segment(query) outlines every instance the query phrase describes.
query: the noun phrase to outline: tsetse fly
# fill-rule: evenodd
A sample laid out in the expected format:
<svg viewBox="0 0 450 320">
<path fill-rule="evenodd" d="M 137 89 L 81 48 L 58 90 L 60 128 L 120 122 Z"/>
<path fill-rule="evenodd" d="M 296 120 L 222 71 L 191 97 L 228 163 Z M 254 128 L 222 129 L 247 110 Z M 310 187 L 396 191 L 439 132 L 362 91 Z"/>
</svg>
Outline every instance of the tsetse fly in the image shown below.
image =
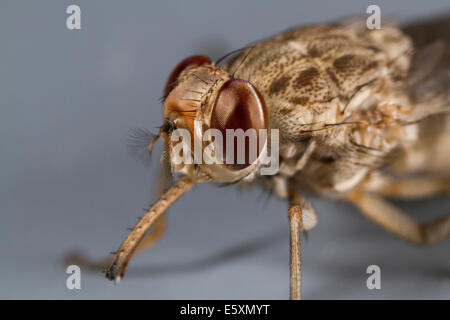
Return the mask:
<svg viewBox="0 0 450 320">
<path fill-rule="evenodd" d="M 288 202 L 290 227 L 290 299 L 301 299 L 300 233 L 313 228 L 318 220 L 313 208 L 303 195 L 312 194 L 352 203 L 370 220 L 392 233 L 414 244 L 427 245 L 443 240 L 450 234 L 450 214 L 427 224 L 418 223 L 389 202 L 386 198 L 403 198 L 414 199 L 448 193 L 450 189 L 450 32 L 450 20 L 448 15 L 430 20 L 399 27 L 392 23 L 370 31 L 364 21 L 352 19 L 332 24 L 320 24 L 295 28 L 251 45 L 237 52 L 225 62 L 213 62 L 210 58 L 200 55 L 187 58 L 176 66 L 167 81 L 163 103 L 163 123 L 159 132 L 149 144 L 150 153 L 156 140 L 161 137 L 166 151 L 163 160 L 173 173 L 180 173 L 181 177 L 154 204 L 134 228 L 118 250 L 113 261 L 105 271 L 107 279 L 120 281 L 133 254 L 150 246 L 161 235 L 164 228 L 163 213 L 180 197 L 197 183 L 206 182 L 231 184 L 235 186 L 258 186 L 266 189 Z M 175 163 L 173 133 L 177 129 L 185 129 L 195 137 L 194 126 L 196 120 L 204 130 L 212 128 L 224 132 L 228 129 L 279 129 L 279 168 L 274 175 L 260 175 L 260 154 L 252 162 L 247 158 L 241 165 L 194 163 Z M 269 150 L 273 148 L 268 137 L 258 142 Z M 205 148 L 205 141 L 200 141 L 201 148 Z"/>
</svg>

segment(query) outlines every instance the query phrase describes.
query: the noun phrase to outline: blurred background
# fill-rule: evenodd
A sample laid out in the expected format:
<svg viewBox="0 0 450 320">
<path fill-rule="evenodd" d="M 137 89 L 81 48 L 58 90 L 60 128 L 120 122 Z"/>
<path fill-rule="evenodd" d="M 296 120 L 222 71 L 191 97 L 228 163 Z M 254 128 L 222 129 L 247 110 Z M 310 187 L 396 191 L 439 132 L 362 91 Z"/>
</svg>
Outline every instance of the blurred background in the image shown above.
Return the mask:
<svg viewBox="0 0 450 320">
<path fill-rule="evenodd" d="M 126 141 L 130 128 L 154 129 L 162 124 L 159 98 L 169 72 L 182 58 L 199 53 L 216 59 L 228 52 L 296 25 L 331 21 L 354 15 L 366 16 L 367 5 L 374 4 L 381 6 L 382 19 L 389 16 L 404 22 L 450 10 L 449 0 L 435 1 L 247 1 L 237 0 L 215 1 L 119 1 L 105 0 L 39 1 L 1 0 L 0 9 L 0 298 L 124 299 L 231 299 L 287 299 L 289 286 L 289 233 L 286 204 L 274 198 L 267 201 L 261 190 L 238 191 L 233 188 L 219 188 L 210 184 L 198 185 L 170 209 L 167 234 L 154 248 L 132 260 L 125 278 L 119 286 L 107 281 L 99 271 L 81 270 L 81 290 L 67 290 L 64 258 L 70 251 L 82 252 L 92 259 L 102 259 L 117 248 L 152 199 L 152 186 L 157 176 L 161 144 L 155 149 L 153 161 L 147 168 L 128 155 Z M 307 299 L 397 299 L 450 298 L 450 239 L 430 248 L 414 247 L 386 233 L 366 220 L 350 205 L 320 199 L 311 199 L 318 213 L 319 223 L 303 242 L 303 296 Z M 441 198 L 397 204 L 419 220 L 426 221 L 450 212 L 450 199 Z M 66 8 L 73 3 L 81 7 L 81 30 L 67 30 L 66 25 Z M 366 268 L 373 263 L 381 267 L 381 290 L 368 290 Z"/>
</svg>

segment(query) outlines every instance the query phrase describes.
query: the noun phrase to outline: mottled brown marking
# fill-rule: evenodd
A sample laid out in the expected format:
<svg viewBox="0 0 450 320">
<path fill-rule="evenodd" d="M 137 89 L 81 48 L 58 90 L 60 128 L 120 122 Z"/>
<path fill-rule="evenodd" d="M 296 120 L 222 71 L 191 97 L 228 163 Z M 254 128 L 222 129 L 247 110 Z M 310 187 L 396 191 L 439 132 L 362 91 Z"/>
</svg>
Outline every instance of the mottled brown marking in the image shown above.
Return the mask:
<svg viewBox="0 0 450 320">
<path fill-rule="evenodd" d="M 312 138 L 313 137 L 309 134 L 301 133 L 303 134 L 298 135 L 295 139 L 296 142 L 305 142 L 303 143 L 309 142 Z"/>
<path fill-rule="evenodd" d="M 289 114 L 292 110 L 293 109 L 287 108 L 283 108 L 285 109 L 280 109 L 279 113 L 283 115 L 285 115 Z"/>
<path fill-rule="evenodd" d="M 344 71 L 349 68 L 354 66 L 355 62 L 355 56 L 352 54 L 347 54 L 349 55 L 344 55 L 340 57 L 333 62 L 333 66 L 339 71 Z"/>
<path fill-rule="evenodd" d="M 293 97 L 295 98 L 291 98 L 289 101 L 294 104 L 301 105 L 306 105 L 308 103 L 309 99 L 309 97 Z"/>
<path fill-rule="evenodd" d="M 282 76 L 282 77 L 276 80 L 270 85 L 269 89 L 269 93 L 272 94 L 276 94 L 281 92 L 285 90 L 287 86 L 289 81 L 290 81 L 290 77 L 286 76 Z"/>
<path fill-rule="evenodd" d="M 335 85 L 339 88 L 340 88 L 340 83 L 338 79 L 334 73 L 333 71 L 328 68 L 327 70 L 326 68 L 326 71 L 328 75 Z"/>
<path fill-rule="evenodd" d="M 305 86 L 312 85 L 313 81 L 319 76 L 319 72 L 316 68 L 312 67 L 302 72 L 301 72 L 299 76 L 295 79 L 294 83 L 294 87 L 299 88 L 301 88 Z"/>
<path fill-rule="evenodd" d="M 363 74 L 371 70 L 378 68 L 379 64 L 378 65 L 378 61 L 374 61 L 372 62 L 371 62 L 364 67 L 361 71 L 362 75 Z"/>
<path fill-rule="evenodd" d="M 374 52 L 377 53 L 381 51 L 380 49 L 374 46 L 366 46 L 365 48 Z"/>
<path fill-rule="evenodd" d="M 320 162 L 326 164 L 330 164 L 336 161 L 337 160 L 336 157 L 335 157 L 331 155 L 324 155 L 319 158 L 319 160 Z"/>
<path fill-rule="evenodd" d="M 317 47 L 313 47 L 309 49 L 308 52 L 311 57 L 316 58 L 321 56 L 321 52 L 319 51 Z"/>
</svg>

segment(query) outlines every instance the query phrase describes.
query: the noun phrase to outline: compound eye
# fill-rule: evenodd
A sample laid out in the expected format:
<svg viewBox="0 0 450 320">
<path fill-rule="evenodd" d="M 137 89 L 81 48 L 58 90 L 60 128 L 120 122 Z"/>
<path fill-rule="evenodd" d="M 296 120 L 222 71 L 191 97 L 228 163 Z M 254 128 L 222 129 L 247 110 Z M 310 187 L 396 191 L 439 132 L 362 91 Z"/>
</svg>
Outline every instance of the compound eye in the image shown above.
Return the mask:
<svg viewBox="0 0 450 320">
<path fill-rule="evenodd" d="M 181 73 L 185 70 L 189 68 L 196 67 L 207 64 L 211 64 L 211 60 L 208 57 L 200 55 L 195 55 L 184 59 L 174 68 L 169 77 L 166 83 L 166 85 L 164 91 L 164 95 L 167 95 L 176 83 L 177 80 Z"/>
<path fill-rule="evenodd" d="M 226 164 L 234 170 L 240 170 L 245 168 L 252 164 L 256 159 L 265 143 L 266 138 L 260 141 L 259 130 L 268 128 L 268 119 L 263 97 L 250 82 L 239 79 L 230 79 L 220 89 L 212 112 L 211 123 L 211 128 L 217 129 L 222 132 L 224 144 L 223 151 L 225 155 L 227 150 L 234 149 L 234 160 L 231 165 L 227 160 Z M 234 146 L 227 147 L 227 140 L 232 141 L 227 138 L 227 129 L 233 129 L 235 137 L 232 138 Z M 244 158 L 241 156 L 239 161 L 239 154 L 245 154 Z M 241 142 L 245 139 L 245 143 Z"/>
</svg>

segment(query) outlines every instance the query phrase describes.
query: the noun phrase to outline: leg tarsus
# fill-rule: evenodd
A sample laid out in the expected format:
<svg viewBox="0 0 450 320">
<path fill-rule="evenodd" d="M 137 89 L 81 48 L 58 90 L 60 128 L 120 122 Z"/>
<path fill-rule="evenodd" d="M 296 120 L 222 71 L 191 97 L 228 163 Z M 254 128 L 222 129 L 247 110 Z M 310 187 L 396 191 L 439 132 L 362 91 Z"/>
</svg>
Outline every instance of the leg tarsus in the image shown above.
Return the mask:
<svg viewBox="0 0 450 320">
<path fill-rule="evenodd" d="M 64 260 L 64 265 L 70 265 L 74 264 L 80 266 L 82 269 L 92 271 L 94 272 L 103 270 L 111 263 L 112 257 L 105 257 L 100 260 L 91 259 L 85 254 L 81 252 L 75 252 L 75 251 L 67 254 Z M 165 230 L 165 217 L 161 216 L 155 223 L 155 224 L 148 234 L 142 239 L 137 248 L 134 254 L 134 256 L 142 253 L 146 250 L 153 246 L 164 234 Z M 111 252 L 111 254 L 117 254 L 117 252 Z"/>
</svg>

